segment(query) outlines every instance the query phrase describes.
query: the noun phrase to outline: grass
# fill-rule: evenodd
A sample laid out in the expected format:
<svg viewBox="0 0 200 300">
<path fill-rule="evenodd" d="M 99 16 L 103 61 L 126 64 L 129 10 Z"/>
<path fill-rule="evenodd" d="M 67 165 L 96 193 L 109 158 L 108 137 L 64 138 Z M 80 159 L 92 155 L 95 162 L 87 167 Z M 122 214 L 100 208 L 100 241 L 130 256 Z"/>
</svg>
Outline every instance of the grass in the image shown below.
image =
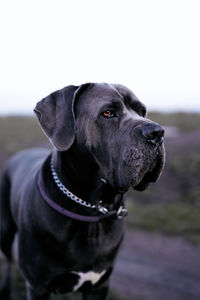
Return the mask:
<svg viewBox="0 0 200 300">
<path fill-rule="evenodd" d="M 8 117 L 0 117 L 0 155 L 5 154 L 8 156 L 24 148 L 32 147 L 34 144 L 39 143 L 45 140 L 45 136 L 37 123 L 36 119 L 32 117 L 18 116 L 10 116 Z"/>
<path fill-rule="evenodd" d="M 196 176 L 197 178 L 199 177 L 200 167 L 200 144 L 197 150 L 191 153 L 187 153 L 187 160 L 185 156 L 179 156 L 177 155 L 172 158 L 171 159 L 168 164 L 168 166 L 175 177 L 176 176 L 181 176 L 184 174 L 186 177 L 188 173 L 189 175 L 193 177 Z"/>
<path fill-rule="evenodd" d="M 128 225 L 132 228 L 137 228 L 145 230 L 154 232 L 158 232 L 170 235 L 182 236 L 192 243 L 196 244 L 200 243 L 200 209 L 187 203 L 177 202 L 166 204 L 167 203 L 159 204 L 135 204 L 129 200 L 128 203 L 128 209 L 129 213 L 128 218 Z"/>
</svg>

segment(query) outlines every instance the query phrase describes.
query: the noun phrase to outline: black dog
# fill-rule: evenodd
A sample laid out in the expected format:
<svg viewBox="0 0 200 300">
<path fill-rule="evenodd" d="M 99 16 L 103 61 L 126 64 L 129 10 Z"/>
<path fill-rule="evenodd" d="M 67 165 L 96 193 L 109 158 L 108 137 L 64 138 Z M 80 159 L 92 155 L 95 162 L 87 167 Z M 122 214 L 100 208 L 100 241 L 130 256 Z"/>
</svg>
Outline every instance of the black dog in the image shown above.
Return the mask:
<svg viewBox="0 0 200 300">
<path fill-rule="evenodd" d="M 164 152 L 163 141 L 164 131 L 162 127 L 146 118 L 146 108 L 130 90 L 121 85 L 97 84 L 90 83 L 79 86 L 70 86 L 56 92 L 40 101 L 34 110 L 42 128 L 56 149 L 52 152 L 42 149 L 28 150 L 21 152 L 10 159 L 3 173 L 0 192 L 0 218 L 1 222 L 0 235 L 1 248 L 6 257 L 8 262 L 4 280 L 1 289 L 1 300 L 9 298 L 11 248 L 14 237 L 17 231 L 18 261 L 20 270 L 26 280 L 28 300 L 39 300 L 49 299 L 51 293 L 65 293 L 73 291 L 81 291 L 85 300 L 106 299 L 110 277 L 118 250 L 123 238 L 123 225 L 126 212 L 123 200 L 123 195 L 131 186 L 137 190 L 144 190 L 150 182 L 155 182 L 160 175 L 164 162 Z"/>
</svg>

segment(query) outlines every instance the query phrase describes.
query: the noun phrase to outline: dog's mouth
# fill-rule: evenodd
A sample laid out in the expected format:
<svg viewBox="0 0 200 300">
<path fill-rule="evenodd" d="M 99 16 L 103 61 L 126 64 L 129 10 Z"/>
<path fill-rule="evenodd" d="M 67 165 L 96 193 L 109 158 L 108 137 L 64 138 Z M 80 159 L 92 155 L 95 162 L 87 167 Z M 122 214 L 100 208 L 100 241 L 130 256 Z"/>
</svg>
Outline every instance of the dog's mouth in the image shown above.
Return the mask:
<svg viewBox="0 0 200 300">
<path fill-rule="evenodd" d="M 123 148 L 121 155 L 120 154 L 121 159 L 117 161 L 115 156 L 111 167 L 107 169 L 107 172 L 102 172 L 102 176 L 111 187 L 118 193 L 124 193 L 128 191 L 131 187 L 138 191 L 142 191 L 146 189 L 150 183 L 156 182 L 159 178 L 162 172 L 164 166 L 165 160 L 165 150 L 163 144 L 155 145 L 146 141 L 145 143 L 141 143 L 139 139 L 139 141 L 130 147 Z"/>
<path fill-rule="evenodd" d="M 143 176 L 139 182 L 135 185 L 133 185 L 133 188 L 136 190 L 141 191 L 145 190 L 148 186 L 150 182 L 156 182 L 159 176 L 160 172 L 156 171 L 156 170 L 160 169 L 159 168 L 157 160 L 157 156 L 156 156 L 153 162 L 148 170 Z"/>
<path fill-rule="evenodd" d="M 163 145 L 151 148 L 151 151 L 145 150 L 138 152 L 135 150 L 127 152 L 127 158 L 123 167 L 119 166 L 120 171 L 114 174 L 116 175 L 114 182 L 114 189 L 119 191 L 121 193 L 125 192 L 131 187 L 138 191 L 142 191 L 146 189 L 150 183 L 156 182 L 159 178 L 162 172 L 165 160 L 165 153 L 164 146 Z"/>
<path fill-rule="evenodd" d="M 159 148 L 153 161 L 150 165 L 150 166 L 143 175 L 142 177 L 136 185 L 132 185 L 133 188 L 138 191 L 142 191 L 146 189 L 148 187 L 149 183 L 153 183 L 157 181 L 158 181 L 162 172 L 165 161 L 165 156 L 164 147 L 159 147 Z"/>
</svg>

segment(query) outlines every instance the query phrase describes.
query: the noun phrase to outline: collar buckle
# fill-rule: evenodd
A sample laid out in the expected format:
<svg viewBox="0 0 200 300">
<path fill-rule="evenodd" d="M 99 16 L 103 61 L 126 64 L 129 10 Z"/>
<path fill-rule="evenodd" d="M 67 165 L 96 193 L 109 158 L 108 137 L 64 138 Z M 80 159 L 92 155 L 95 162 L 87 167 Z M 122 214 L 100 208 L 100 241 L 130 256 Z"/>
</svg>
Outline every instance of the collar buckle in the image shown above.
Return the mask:
<svg viewBox="0 0 200 300">
<path fill-rule="evenodd" d="M 117 211 L 116 210 L 110 211 L 106 208 L 101 205 L 102 201 L 100 201 L 97 206 L 97 211 L 101 213 L 106 217 L 113 217 L 118 219 L 122 219 L 126 217 L 128 213 L 127 209 L 123 208 L 125 207 L 121 205 Z"/>
<path fill-rule="evenodd" d="M 109 215 L 109 213 L 108 209 L 107 209 L 99 204 L 97 207 L 97 211 L 105 215 Z"/>
<path fill-rule="evenodd" d="M 127 209 L 126 209 L 122 206 L 120 206 L 116 214 L 117 219 L 122 219 L 127 216 L 128 212 Z"/>
</svg>

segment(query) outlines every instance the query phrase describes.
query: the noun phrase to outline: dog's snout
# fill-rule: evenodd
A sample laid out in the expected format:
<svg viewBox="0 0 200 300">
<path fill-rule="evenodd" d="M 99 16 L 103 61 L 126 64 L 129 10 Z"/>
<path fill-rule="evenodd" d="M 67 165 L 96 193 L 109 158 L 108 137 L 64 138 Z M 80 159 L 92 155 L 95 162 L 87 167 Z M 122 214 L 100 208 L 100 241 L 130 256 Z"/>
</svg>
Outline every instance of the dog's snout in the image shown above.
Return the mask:
<svg viewBox="0 0 200 300">
<path fill-rule="evenodd" d="M 143 125 L 141 129 L 143 136 L 150 142 L 154 144 L 161 144 L 163 142 L 164 138 L 164 128 L 158 124 L 156 123 L 147 123 Z"/>
</svg>

